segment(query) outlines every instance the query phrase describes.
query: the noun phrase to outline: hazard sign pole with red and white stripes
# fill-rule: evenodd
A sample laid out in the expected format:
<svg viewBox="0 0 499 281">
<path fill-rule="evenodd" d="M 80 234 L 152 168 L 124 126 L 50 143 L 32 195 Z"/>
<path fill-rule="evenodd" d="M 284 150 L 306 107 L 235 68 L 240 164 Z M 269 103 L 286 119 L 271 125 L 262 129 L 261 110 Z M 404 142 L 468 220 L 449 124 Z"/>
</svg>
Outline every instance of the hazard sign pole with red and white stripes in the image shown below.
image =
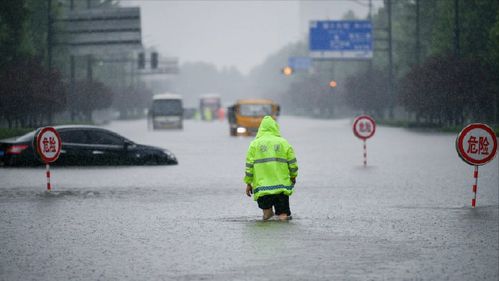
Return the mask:
<svg viewBox="0 0 499 281">
<path fill-rule="evenodd" d="M 365 167 L 367 164 L 367 152 L 366 141 L 364 138 L 363 143 L 363 150 L 364 161 L 363 163 Z"/>
<path fill-rule="evenodd" d="M 367 139 L 373 136 L 376 130 L 376 124 L 373 118 L 366 115 L 362 115 L 355 118 L 353 123 L 353 127 L 352 127 L 354 135 L 363 141 L 363 164 L 365 168 L 367 165 L 367 145 L 366 143 Z"/>
<path fill-rule="evenodd" d="M 459 156 L 466 163 L 474 166 L 474 170 L 473 174 L 474 180 L 474 184 L 472 185 L 473 197 L 471 201 L 472 205 L 472 209 L 476 207 L 477 200 L 478 180 L 478 168 L 480 165 L 484 165 L 489 162 L 495 157 L 497 150 L 497 138 L 493 130 L 488 125 L 481 123 L 472 123 L 463 128 L 456 138 L 456 149 Z"/>
<path fill-rule="evenodd" d="M 47 162 L 46 165 L 46 170 L 47 186 L 47 191 L 50 191 L 51 190 L 50 175 L 50 166 Z"/>
<path fill-rule="evenodd" d="M 36 149 L 37 154 L 44 163 L 45 163 L 46 167 L 47 191 L 51 191 L 51 185 L 50 178 L 51 176 L 49 163 L 55 162 L 58 158 L 60 154 L 62 146 L 62 142 L 59 134 L 54 128 L 50 127 L 44 127 L 39 130 L 35 136 L 34 141 L 34 145 Z"/>
<path fill-rule="evenodd" d="M 477 193 L 478 183 L 478 167 L 479 166 L 475 165 L 474 174 L 473 174 L 475 181 L 475 183 L 472 188 L 474 194 L 474 198 L 472 200 L 472 208 L 475 208 L 476 204 Z"/>
</svg>

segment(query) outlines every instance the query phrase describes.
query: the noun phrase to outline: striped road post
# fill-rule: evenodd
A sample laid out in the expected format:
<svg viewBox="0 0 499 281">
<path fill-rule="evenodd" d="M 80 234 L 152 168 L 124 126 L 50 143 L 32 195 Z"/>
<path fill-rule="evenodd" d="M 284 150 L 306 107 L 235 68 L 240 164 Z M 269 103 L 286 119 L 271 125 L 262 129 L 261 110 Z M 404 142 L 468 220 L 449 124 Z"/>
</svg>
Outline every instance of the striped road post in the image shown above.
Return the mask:
<svg viewBox="0 0 499 281">
<path fill-rule="evenodd" d="M 34 141 L 34 145 L 38 156 L 46 165 L 47 192 L 51 190 L 50 175 L 50 167 L 49 163 L 55 162 L 58 158 L 60 154 L 62 146 L 62 141 L 58 133 L 55 128 L 51 127 L 45 127 L 38 130 L 38 131 L 35 135 Z"/>
<path fill-rule="evenodd" d="M 46 166 L 46 170 L 47 184 L 47 191 L 50 191 L 51 190 L 50 175 L 50 166 L 47 162 Z"/>
<path fill-rule="evenodd" d="M 472 200 L 472 208 L 475 208 L 476 204 L 477 193 L 478 183 L 478 167 L 477 165 L 473 166 L 475 167 L 473 175 L 475 180 L 475 183 L 472 188 L 474 195 L 473 199 Z"/>
<path fill-rule="evenodd" d="M 495 157 L 497 150 L 497 138 L 493 130 L 488 125 L 480 123 L 474 123 L 468 125 L 464 128 L 461 131 L 457 136 L 455 144 L 457 152 L 460 158 L 466 163 L 474 166 L 474 171 L 473 175 L 474 179 L 474 183 L 472 187 L 473 195 L 472 204 L 472 208 L 476 207 L 478 183 L 478 168 L 480 165 L 484 165 L 489 162 Z"/>
<path fill-rule="evenodd" d="M 363 143 L 363 149 L 364 163 L 363 161 L 365 167 L 366 165 L 367 167 L 367 152 L 366 141 L 364 138 Z"/>
<path fill-rule="evenodd" d="M 363 158 L 364 156 L 363 162 L 365 168 L 367 165 L 367 149 L 366 140 L 374 135 L 376 128 L 376 124 L 373 118 L 367 115 L 362 115 L 355 118 L 353 124 L 353 132 L 355 136 L 363 141 Z"/>
</svg>

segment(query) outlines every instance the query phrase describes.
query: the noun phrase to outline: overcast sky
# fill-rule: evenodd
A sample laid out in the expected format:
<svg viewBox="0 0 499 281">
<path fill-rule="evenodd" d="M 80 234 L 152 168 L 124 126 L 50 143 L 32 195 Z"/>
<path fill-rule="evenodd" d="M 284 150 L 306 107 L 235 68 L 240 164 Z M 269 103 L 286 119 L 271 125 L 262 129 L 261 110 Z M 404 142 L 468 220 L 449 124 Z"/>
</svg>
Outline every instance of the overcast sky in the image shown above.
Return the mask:
<svg viewBox="0 0 499 281">
<path fill-rule="evenodd" d="M 155 47 L 162 57 L 178 57 L 181 63 L 186 62 L 202 61 L 216 64 L 219 67 L 235 66 L 242 72 L 246 74 L 254 67 L 262 63 L 266 57 L 288 44 L 305 38 L 308 21 L 312 19 L 339 19 L 349 10 L 353 10 L 357 16 L 366 17 L 368 12 L 367 0 L 294 1 L 229 1 L 193 1 L 187 0 L 181 1 L 159 0 L 126 0 L 121 2 L 125 6 L 140 6 L 142 21 L 142 39 L 145 47 Z M 374 5 L 378 6 L 382 4 L 382 0 L 373 0 Z"/>
</svg>

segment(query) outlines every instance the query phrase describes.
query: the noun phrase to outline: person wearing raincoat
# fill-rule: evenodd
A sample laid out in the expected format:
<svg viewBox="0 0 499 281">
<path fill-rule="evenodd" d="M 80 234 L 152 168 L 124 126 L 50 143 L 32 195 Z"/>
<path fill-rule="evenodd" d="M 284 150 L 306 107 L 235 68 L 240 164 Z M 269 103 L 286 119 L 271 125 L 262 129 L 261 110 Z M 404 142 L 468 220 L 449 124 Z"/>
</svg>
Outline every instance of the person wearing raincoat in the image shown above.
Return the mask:
<svg viewBox="0 0 499 281">
<path fill-rule="evenodd" d="M 291 212 L 289 206 L 289 196 L 292 195 L 298 173 L 298 166 L 294 151 L 292 147 L 287 140 L 281 137 L 279 127 L 276 121 L 270 116 L 265 116 L 260 125 L 256 136 L 249 146 L 246 157 L 246 164 L 244 182 L 247 184 L 246 191 L 247 196 L 251 197 L 252 193 L 255 201 L 257 201 L 259 208 L 263 210 L 263 220 L 267 220 L 274 215 L 273 207 L 280 220 L 286 220 L 291 218 Z"/>
</svg>

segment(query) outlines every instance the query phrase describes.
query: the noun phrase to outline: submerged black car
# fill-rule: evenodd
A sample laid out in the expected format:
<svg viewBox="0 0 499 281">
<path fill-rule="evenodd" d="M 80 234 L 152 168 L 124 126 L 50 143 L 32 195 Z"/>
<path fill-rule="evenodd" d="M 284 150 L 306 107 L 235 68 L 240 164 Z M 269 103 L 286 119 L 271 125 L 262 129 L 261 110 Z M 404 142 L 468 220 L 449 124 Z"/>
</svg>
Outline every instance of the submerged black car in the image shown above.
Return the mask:
<svg viewBox="0 0 499 281">
<path fill-rule="evenodd" d="M 62 148 L 59 158 L 51 165 L 172 165 L 179 164 L 174 154 L 167 149 L 137 144 L 116 133 L 102 128 L 91 126 L 71 126 L 55 126 L 62 140 Z M 34 152 L 33 141 L 36 130 L 25 135 L 15 138 L 0 140 L 0 165 L 13 166 L 29 166 L 43 164 Z"/>
</svg>

